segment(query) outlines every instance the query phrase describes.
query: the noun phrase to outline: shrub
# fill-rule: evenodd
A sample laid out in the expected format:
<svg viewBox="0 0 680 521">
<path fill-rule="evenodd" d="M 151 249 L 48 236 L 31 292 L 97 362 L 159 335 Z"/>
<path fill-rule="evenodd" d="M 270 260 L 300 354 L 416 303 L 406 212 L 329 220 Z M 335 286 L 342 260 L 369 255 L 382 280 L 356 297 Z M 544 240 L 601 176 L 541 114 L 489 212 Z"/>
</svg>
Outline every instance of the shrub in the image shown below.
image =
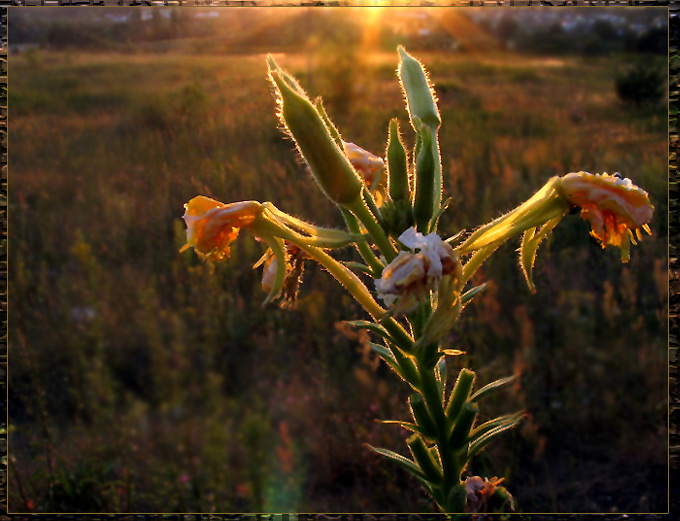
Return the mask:
<svg viewBox="0 0 680 521">
<path fill-rule="evenodd" d="M 658 103 L 662 98 L 664 94 L 664 90 L 663 86 L 664 76 L 662 72 L 654 66 L 644 62 L 640 62 L 630 70 L 616 78 L 615 85 L 618 96 L 623 102 L 637 106 L 652 105 Z"/>
</svg>

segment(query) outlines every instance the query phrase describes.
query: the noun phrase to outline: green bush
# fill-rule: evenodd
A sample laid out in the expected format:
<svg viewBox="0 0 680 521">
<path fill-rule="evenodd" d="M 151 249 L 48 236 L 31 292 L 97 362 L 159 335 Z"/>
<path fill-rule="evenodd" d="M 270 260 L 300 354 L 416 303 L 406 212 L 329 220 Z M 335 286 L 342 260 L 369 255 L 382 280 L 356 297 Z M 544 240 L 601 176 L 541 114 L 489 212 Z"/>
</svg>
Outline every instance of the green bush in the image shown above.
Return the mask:
<svg viewBox="0 0 680 521">
<path fill-rule="evenodd" d="M 619 98 L 625 103 L 632 104 L 636 106 L 652 105 L 657 103 L 663 98 L 664 92 L 663 86 L 664 76 L 662 72 L 654 66 L 644 62 L 640 62 L 627 72 L 617 77 L 615 83 L 616 91 Z"/>
</svg>

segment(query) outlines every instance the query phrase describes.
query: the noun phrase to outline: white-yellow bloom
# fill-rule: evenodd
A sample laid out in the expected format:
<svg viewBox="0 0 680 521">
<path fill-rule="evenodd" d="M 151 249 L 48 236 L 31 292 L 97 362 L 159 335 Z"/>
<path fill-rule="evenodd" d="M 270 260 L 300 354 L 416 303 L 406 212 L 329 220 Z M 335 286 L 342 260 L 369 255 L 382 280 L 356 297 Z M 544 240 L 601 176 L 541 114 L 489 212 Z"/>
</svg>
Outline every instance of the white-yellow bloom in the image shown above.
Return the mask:
<svg viewBox="0 0 680 521">
<path fill-rule="evenodd" d="M 391 308 L 395 314 L 407 313 L 416 309 L 418 305 L 427 299 L 430 291 L 437 289 L 443 275 L 450 274 L 456 269 L 458 257 L 451 246 L 443 241 L 435 232 L 424 236 L 413 228 L 410 228 L 399 236 L 399 241 L 410 249 L 420 251 L 416 253 L 402 251 L 383 271 L 382 277 L 375 282 L 379 297 Z"/>
</svg>

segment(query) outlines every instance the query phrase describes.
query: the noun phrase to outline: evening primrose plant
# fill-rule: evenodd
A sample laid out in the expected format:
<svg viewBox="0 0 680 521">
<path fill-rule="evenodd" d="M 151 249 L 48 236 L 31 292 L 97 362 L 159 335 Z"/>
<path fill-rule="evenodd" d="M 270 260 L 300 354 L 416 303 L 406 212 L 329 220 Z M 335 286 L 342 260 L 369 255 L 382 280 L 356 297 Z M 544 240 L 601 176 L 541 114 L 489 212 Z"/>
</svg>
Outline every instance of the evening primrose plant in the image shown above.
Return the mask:
<svg viewBox="0 0 680 521">
<path fill-rule="evenodd" d="M 533 196 L 513 210 L 468 234 L 462 230 L 443 239 L 438 228 L 439 217 L 448 205 L 442 201 L 442 172 L 438 133 L 441 121 L 434 90 L 422 64 L 399 46 L 399 76 L 415 141 L 414 151 L 408 154 L 396 120 L 390 121 L 384 159 L 344 140 L 327 114 L 320 99 L 312 101 L 292 76 L 278 66 L 270 56 L 267 60 L 282 126 L 292 139 L 323 194 L 338 207 L 346 223 L 347 230 L 326 229 L 291 216 L 269 202 L 245 201 L 226 204 L 200 195 L 186 203 L 187 246 L 211 264 L 228 260 L 231 245 L 242 229 L 262 242 L 267 248 L 255 267 L 263 266 L 262 287 L 267 293 L 265 304 L 279 298 L 286 305 L 295 301 L 304 262 L 316 262 L 328 271 L 366 311 L 371 320 L 356 320 L 349 323 L 374 333 L 373 349 L 410 388 L 409 405 L 412 421 L 392 421 L 408 431 L 408 457 L 383 448 L 369 448 L 412 473 L 444 513 L 513 511 L 515 501 L 497 478 L 464 475 L 471 458 L 502 433 L 516 426 L 524 416 L 520 410 L 476 425 L 481 399 L 514 380 L 512 375 L 473 391 L 476 373 L 466 367 L 460 370 L 453 385 L 447 387 L 446 357 L 462 353 L 446 343 L 447 333 L 454 328 L 462 311 L 486 286 L 470 283 L 477 270 L 507 240 L 520 236 L 519 263 L 531 292 L 536 290 L 531 276 L 538 247 L 566 215 L 576 211 L 591 224 L 591 233 L 603 247 L 618 246 L 623 263 L 630 259 L 630 245 L 642 239 L 641 230 L 651 234 L 648 224 L 654 211 L 646 192 L 618 174 L 577 172 L 551 178 Z M 338 260 L 334 253 L 351 245 L 356 248 L 363 261 Z"/>
</svg>

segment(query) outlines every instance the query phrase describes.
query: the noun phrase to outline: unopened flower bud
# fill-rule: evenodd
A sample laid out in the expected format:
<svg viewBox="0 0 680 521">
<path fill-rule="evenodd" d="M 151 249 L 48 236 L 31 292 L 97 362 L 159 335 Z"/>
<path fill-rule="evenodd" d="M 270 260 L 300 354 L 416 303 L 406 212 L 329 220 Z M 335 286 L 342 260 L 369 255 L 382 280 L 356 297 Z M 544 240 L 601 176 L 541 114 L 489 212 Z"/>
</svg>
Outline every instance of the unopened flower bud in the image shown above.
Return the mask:
<svg viewBox="0 0 680 521">
<path fill-rule="evenodd" d="M 403 47 L 399 45 L 398 50 L 400 57 L 400 61 L 398 71 L 399 77 L 404 91 L 406 95 L 408 110 L 411 118 L 417 117 L 432 129 L 436 129 L 442 124 L 437 106 L 435 94 L 424 68 L 420 62 L 415 58 L 407 53 Z"/>
<path fill-rule="evenodd" d="M 270 76 L 279 91 L 281 108 L 280 117 L 297 145 L 313 176 L 325 194 L 338 205 L 345 206 L 356 201 L 360 196 L 363 184 L 346 156 L 336 143 L 319 113 L 310 100 L 298 89 L 293 89 L 280 69 L 271 69 Z"/>
</svg>

